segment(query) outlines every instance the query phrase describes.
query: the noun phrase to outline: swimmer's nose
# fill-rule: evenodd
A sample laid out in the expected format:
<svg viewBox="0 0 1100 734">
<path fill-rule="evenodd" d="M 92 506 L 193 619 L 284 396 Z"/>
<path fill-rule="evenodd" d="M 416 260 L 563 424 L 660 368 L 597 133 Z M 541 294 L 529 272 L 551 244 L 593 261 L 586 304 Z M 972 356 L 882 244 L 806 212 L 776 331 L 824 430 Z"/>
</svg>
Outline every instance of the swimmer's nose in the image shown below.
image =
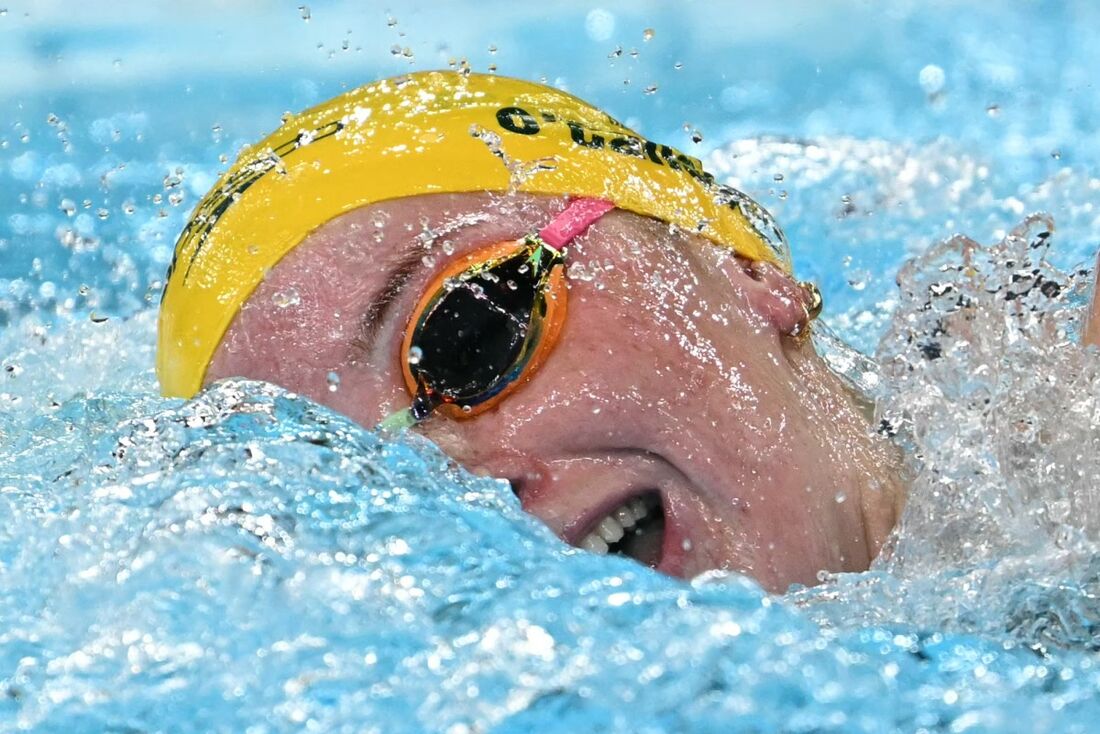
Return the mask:
<svg viewBox="0 0 1100 734">
<path fill-rule="evenodd" d="M 791 276 L 769 262 L 759 261 L 752 262 L 739 258 L 726 258 L 722 268 L 730 279 L 733 286 L 744 293 L 752 312 L 781 335 L 796 335 L 802 333 L 819 306 L 816 295 L 812 288 L 799 283 Z"/>
</svg>

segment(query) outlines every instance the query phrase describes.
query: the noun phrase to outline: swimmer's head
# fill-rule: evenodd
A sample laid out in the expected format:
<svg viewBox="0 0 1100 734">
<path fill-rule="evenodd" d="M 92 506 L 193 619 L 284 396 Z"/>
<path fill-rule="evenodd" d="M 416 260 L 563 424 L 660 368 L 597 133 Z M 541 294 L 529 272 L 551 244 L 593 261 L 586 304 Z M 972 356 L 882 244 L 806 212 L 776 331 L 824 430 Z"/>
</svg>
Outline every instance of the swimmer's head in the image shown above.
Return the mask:
<svg viewBox="0 0 1100 734">
<path fill-rule="evenodd" d="M 288 119 L 277 131 L 244 153 L 201 202 L 179 239 L 163 295 L 156 369 L 165 395 L 190 397 L 200 388 L 209 362 L 231 321 L 266 273 L 319 226 L 339 215 L 370 204 L 424 194 L 487 191 L 533 193 L 595 198 L 700 235 L 752 261 L 768 261 L 789 272 L 790 261 L 785 238 L 764 209 L 740 192 L 716 183 L 697 160 L 672 148 L 643 138 L 605 113 L 566 93 L 538 84 L 490 75 L 426 72 L 384 80 L 350 92 Z"/>
<path fill-rule="evenodd" d="M 573 545 L 626 554 L 672 575 L 690 576 L 713 567 L 742 571 L 779 591 L 792 582 L 814 583 L 817 572 L 865 569 L 892 525 L 900 496 L 892 455 L 875 439 L 844 387 L 803 338 L 814 294 L 793 280 L 783 237 L 764 211 L 738 192 L 716 185 L 695 160 L 636 135 L 592 107 L 550 88 L 501 78 L 432 73 L 377 83 L 303 114 L 242 158 L 203 202 L 180 240 L 162 311 L 158 369 L 166 394 L 189 395 L 210 381 L 233 375 L 268 380 L 335 408 L 368 426 L 414 405 L 424 385 L 451 399 L 451 412 L 421 423 L 420 430 L 470 469 L 509 479 L 525 507 Z M 496 330 L 469 341 L 467 336 L 497 319 L 512 323 L 519 340 L 485 347 Z M 462 303 L 449 297 L 456 285 L 475 294 Z"/>
</svg>

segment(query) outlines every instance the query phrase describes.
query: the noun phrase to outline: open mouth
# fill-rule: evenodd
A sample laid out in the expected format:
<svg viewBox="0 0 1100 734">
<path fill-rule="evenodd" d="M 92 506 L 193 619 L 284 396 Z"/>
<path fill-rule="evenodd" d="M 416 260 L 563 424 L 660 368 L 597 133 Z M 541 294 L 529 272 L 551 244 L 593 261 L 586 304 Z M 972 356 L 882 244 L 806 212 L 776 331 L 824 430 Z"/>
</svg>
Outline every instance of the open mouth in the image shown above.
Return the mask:
<svg viewBox="0 0 1100 734">
<path fill-rule="evenodd" d="M 665 517 L 660 492 L 648 491 L 632 497 L 600 519 L 584 537 L 577 543 L 577 547 L 599 554 L 610 554 L 626 556 L 652 568 L 657 568 L 661 563 L 665 538 Z"/>
</svg>

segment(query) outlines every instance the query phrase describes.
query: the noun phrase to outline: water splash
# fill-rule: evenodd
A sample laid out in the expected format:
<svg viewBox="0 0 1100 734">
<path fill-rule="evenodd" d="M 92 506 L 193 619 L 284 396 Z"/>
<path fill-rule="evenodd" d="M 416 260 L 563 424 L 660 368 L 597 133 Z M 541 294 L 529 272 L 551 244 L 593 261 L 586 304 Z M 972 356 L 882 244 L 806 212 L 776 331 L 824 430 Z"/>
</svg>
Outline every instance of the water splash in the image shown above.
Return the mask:
<svg viewBox="0 0 1100 734">
<path fill-rule="evenodd" d="M 1100 475 L 1100 353 L 1077 343 L 1092 278 L 1089 270 L 1059 271 L 1048 260 L 1054 226 L 1048 217 L 1036 214 L 988 247 L 958 235 L 909 262 L 899 274 L 900 304 L 877 352 L 881 388 L 878 419 L 908 447 L 913 478 L 911 497 L 892 547 L 876 564 L 876 573 L 854 577 L 837 576 L 827 587 L 795 595 L 828 625 L 900 623 L 1009 639 L 1042 651 L 1057 646 L 1100 650 L 1100 564 L 1100 499 L 1094 478 Z"/>
<path fill-rule="evenodd" d="M 656 575 L 623 559 L 592 556 L 566 547 L 521 510 L 504 482 L 468 476 L 427 443 L 413 438 L 387 441 L 322 408 L 265 384 L 227 381 L 189 403 L 108 393 L 71 400 L 50 416 L 28 417 L 22 439 L 0 457 L 0 499 L 7 519 L 0 533 L 0 602 L 2 715 L 23 729 L 287 730 L 302 727 L 328 731 L 521 731 L 536 725 L 548 731 L 706 730 L 717 726 L 854 732 L 974 722 L 989 730 L 1023 717 L 1067 731 L 1100 711 L 1090 693 L 1100 681 L 1089 657 L 1068 652 L 1041 662 L 1028 651 L 978 639 L 887 628 L 825 631 L 744 579 L 715 576 L 688 584 Z M 47 463 L 41 457 L 42 441 L 52 446 Z"/>
</svg>

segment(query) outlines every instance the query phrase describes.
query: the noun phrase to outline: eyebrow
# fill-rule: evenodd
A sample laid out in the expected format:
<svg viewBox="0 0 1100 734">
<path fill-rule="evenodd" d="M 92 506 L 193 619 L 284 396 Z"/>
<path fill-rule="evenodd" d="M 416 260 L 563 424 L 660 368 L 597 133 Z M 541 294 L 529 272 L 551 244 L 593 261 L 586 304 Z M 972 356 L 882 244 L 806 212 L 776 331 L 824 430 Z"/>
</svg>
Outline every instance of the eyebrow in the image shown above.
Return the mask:
<svg viewBox="0 0 1100 734">
<path fill-rule="evenodd" d="M 365 351 L 369 351 L 378 332 L 401 293 L 414 274 L 424 266 L 423 259 L 424 254 L 419 243 L 414 242 L 410 248 L 402 254 L 393 267 L 387 280 L 383 286 L 373 297 L 363 312 L 356 341 L 357 345 Z"/>
</svg>

